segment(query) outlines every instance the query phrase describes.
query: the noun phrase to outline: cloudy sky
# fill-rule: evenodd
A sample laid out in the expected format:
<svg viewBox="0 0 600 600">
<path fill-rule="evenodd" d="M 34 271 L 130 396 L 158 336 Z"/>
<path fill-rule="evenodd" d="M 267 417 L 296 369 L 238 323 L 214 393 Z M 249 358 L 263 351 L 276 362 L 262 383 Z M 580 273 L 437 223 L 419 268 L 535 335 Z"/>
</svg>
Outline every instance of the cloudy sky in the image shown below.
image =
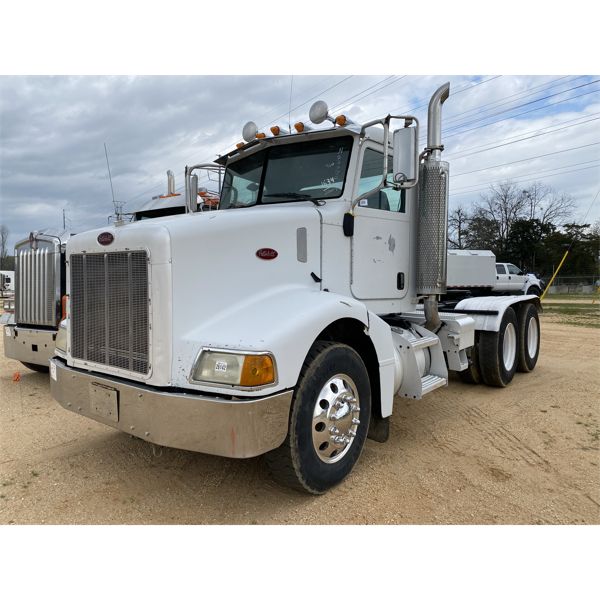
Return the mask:
<svg viewBox="0 0 600 600">
<path fill-rule="evenodd" d="M 166 189 L 166 169 L 175 171 L 177 188 L 182 187 L 184 165 L 209 161 L 233 148 L 246 121 L 254 120 L 263 130 L 276 123 L 287 126 L 291 92 L 291 122 L 306 118 L 311 102 L 324 98 L 334 115 L 342 112 L 359 122 L 387 114 L 412 113 L 426 123 L 426 107 L 430 94 L 445 80 L 451 81 L 451 96 L 444 106 L 443 130 L 444 158 L 451 163 L 451 204 L 470 205 L 491 183 L 511 179 L 524 186 L 539 180 L 573 196 L 578 206 L 573 219 L 582 220 L 600 186 L 600 76 L 416 76 L 376 75 L 262 76 L 147 76 L 134 77 L 0 76 L 0 220 L 10 228 L 10 246 L 36 228 L 62 228 L 62 209 L 73 232 L 103 225 L 113 210 L 104 149 L 108 147 L 115 196 L 129 212 Z M 591 223 L 600 218 L 600 201 L 596 202 L 586 220 Z"/>
</svg>

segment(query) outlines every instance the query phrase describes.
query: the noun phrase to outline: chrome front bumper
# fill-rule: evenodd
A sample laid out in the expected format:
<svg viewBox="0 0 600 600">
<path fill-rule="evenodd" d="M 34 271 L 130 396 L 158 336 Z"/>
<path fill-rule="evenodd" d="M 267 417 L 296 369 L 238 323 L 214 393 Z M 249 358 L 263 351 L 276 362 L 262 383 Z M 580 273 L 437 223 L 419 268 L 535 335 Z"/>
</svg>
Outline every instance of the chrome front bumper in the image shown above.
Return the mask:
<svg viewBox="0 0 600 600">
<path fill-rule="evenodd" d="M 24 328 L 17 325 L 8 324 L 4 326 L 4 342 L 5 356 L 22 362 L 48 366 L 50 358 L 54 355 L 55 345 L 56 330 L 35 329 L 31 328 Z"/>
<path fill-rule="evenodd" d="M 235 458 L 246 458 L 260 455 L 281 445 L 287 434 L 292 390 L 258 399 L 242 400 L 230 400 L 190 393 L 169 393 L 107 376 L 99 376 L 67 366 L 61 359 L 55 358 L 50 361 L 51 394 L 64 408 L 158 445 Z"/>
</svg>

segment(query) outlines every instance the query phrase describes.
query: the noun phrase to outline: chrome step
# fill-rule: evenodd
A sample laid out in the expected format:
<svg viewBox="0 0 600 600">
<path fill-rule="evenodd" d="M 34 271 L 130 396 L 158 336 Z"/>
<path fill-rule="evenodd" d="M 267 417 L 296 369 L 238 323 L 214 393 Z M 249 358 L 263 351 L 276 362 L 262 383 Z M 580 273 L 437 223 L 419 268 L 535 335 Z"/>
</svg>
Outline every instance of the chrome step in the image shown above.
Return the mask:
<svg viewBox="0 0 600 600">
<path fill-rule="evenodd" d="M 410 340 L 411 346 L 415 349 L 421 349 L 433 346 L 439 343 L 439 339 L 435 334 L 430 336 L 425 336 L 418 338 L 414 340 Z"/>
<path fill-rule="evenodd" d="M 422 396 L 440 387 L 447 385 L 447 379 L 436 375 L 427 375 L 421 378 Z"/>
</svg>

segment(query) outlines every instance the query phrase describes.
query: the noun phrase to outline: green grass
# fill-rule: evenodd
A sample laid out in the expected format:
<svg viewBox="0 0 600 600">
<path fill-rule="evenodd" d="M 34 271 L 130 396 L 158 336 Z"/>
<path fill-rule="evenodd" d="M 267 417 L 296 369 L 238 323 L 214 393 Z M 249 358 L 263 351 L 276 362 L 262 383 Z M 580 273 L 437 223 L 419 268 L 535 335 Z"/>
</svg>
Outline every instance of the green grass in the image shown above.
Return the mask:
<svg viewBox="0 0 600 600">
<path fill-rule="evenodd" d="M 549 293 L 545 296 L 544 301 L 549 300 L 555 301 L 558 300 L 589 300 L 591 304 L 592 300 L 600 301 L 600 293 L 584 294 L 551 294 Z"/>
<path fill-rule="evenodd" d="M 595 328 L 600 328 L 600 303 L 596 304 L 588 303 L 570 303 L 568 301 L 564 302 L 543 303 L 543 314 L 554 317 L 558 317 L 558 322 L 569 325 L 581 326 Z"/>
</svg>

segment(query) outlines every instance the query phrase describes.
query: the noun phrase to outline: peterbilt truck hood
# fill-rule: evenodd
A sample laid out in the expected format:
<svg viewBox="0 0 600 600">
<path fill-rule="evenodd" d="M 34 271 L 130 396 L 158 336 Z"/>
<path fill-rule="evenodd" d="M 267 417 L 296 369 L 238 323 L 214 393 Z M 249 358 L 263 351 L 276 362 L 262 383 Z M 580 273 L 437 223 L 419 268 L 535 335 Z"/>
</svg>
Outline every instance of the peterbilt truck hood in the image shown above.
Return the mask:
<svg viewBox="0 0 600 600">
<path fill-rule="evenodd" d="M 148 254 L 149 270 L 148 280 L 150 303 L 149 319 L 150 372 L 146 376 L 128 373 L 101 364 L 85 364 L 86 368 L 145 381 L 153 385 L 199 389 L 188 381 L 193 362 L 202 346 L 255 349 L 260 340 L 245 338 L 243 331 L 232 331 L 227 327 L 228 316 L 246 310 L 248 320 L 263 319 L 268 328 L 269 298 L 278 290 L 292 286 L 302 286 L 319 289 L 318 280 L 321 274 L 320 239 L 320 216 L 316 207 L 300 204 L 292 206 L 288 204 L 225 210 L 162 218 L 89 231 L 70 239 L 67 248 L 67 255 L 145 250 Z M 109 232 L 114 238 L 110 244 L 102 246 L 97 239 L 102 232 Z M 76 360 L 69 356 L 69 363 L 79 366 Z M 257 306 L 262 306 L 261 314 L 257 314 Z M 210 324 L 210 336 L 205 332 Z"/>
</svg>

